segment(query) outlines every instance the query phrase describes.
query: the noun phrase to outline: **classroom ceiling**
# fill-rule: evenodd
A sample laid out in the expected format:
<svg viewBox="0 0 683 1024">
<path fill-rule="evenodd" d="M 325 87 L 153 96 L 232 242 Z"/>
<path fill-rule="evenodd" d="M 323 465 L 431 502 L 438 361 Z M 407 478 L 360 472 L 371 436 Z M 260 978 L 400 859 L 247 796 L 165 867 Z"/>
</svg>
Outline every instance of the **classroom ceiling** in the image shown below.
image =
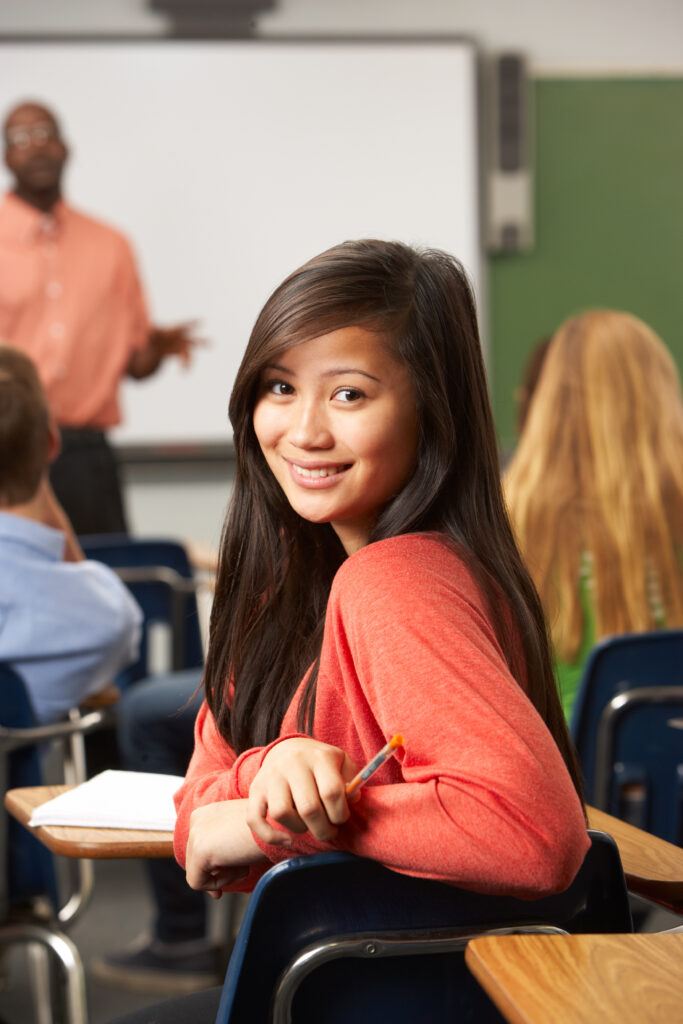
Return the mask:
<svg viewBox="0 0 683 1024">
<path fill-rule="evenodd" d="M 526 0 L 504 3 L 499 0 L 272 0 L 263 0 L 257 12 L 248 16 L 256 22 L 255 31 L 259 36 L 308 35 L 318 36 L 427 35 L 458 35 L 474 39 L 484 53 L 508 51 L 525 53 L 534 76 L 679 76 L 683 74 L 683 3 L 679 0 L 601 0 L 574 0 L 570 3 Z M 169 14 L 151 7 L 148 0 L 31 0 L 0 0 L 0 37 L 7 39 L 22 37 L 169 37 Z M 198 10 L 211 0 L 187 0 L 188 5 Z"/>
</svg>

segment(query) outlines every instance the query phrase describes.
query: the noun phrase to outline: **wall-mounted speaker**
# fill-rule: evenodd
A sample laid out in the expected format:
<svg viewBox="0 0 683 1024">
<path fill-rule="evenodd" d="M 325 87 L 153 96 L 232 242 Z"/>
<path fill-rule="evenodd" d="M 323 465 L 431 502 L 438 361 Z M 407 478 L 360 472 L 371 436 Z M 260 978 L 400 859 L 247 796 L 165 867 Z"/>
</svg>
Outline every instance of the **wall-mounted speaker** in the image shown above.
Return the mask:
<svg viewBox="0 0 683 1024">
<path fill-rule="evenodd" d="M 517 53 L 504 53 L 485 59 L 483 100 L 485 177 L 484 202 L 485 240 L 490 252 L 516 252 L 530 249 L 534 242 L 533 196 L 533 117 L 532 98 L 525 58 Z"/>
</svg>

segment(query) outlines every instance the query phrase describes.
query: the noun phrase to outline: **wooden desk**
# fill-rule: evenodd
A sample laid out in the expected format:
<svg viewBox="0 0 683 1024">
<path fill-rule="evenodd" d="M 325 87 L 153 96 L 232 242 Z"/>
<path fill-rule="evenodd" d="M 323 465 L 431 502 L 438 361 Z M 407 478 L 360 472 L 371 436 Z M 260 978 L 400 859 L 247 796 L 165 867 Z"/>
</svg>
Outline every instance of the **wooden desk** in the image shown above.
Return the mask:
<svg viewBox="0 0 683 1024">
<path fill-rule="evenodd" d="M 471 971 L 510 1024 L 547 1024 L 560 1021 L 564 1024 L 665 1024 L 679 1024 L 683 1019 L 683 933 L 661 934 L 591 935 L 527 935 L 487 936 L 474 939 L 466 946 L 465 959 Z"/>
<path fill-rule="evenodd" d="M 604 812 L 587 807 L 589 827 L 606 832 L 613 837 L 618 846 L 629 891 L 641 896 L 677 913 L 683 913 L 683 849 L 628 824 Z"/>
<path fill-rule="evenodd" d="M 33 809 L 72 787 L 60 785 L 22 788 L 7 791 L 5 798 L 5 806 L 10 813 L 33 833 L 41 842 L 55 853 L 71 857 L 92 859 L 147 858 L 168 858 L 173 856 L 173 832 L 167 832 L 56 826 L 33 827 L 28 825 Z"/>
<path fill-rule="evenodd" d="M 83 858 L 149 858 L 173 856 L 171 832 L 159 832 L 56 826 L 30 827 L 28 823 L 34 808 L 69 788 L 65 786 L 43 786 L 11 790 L 5 795 L 5 806 L 10 813 L 33 832 L 48 848 L 62 855 Z M 629 890 L 683 914 L 683 850 L 593 808 L 588 808 L 589 826 L 611 834 L 618 846 Z"/>
</svg>

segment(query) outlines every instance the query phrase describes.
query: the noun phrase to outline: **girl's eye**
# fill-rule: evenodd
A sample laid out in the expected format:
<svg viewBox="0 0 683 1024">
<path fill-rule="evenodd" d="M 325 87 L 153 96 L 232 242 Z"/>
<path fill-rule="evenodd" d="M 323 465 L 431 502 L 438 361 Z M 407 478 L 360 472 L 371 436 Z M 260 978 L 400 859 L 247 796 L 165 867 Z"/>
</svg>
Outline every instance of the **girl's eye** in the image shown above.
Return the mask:
<svg viewBox="0 0 683 1024">
<path fill-rule="evenodd" d="M 293 394 L 294 390 L 291 384 L 281 380 L 271 380 L 265 382 L 264 390 L 275 395 L 289 395 Z"/>
<path fill-rule="evenodd" d="M 340 388 L 335 394 L 334 397 L 345 403 L 349 403 L 357 401 L 365 396 L 363 392 L 359 389 L 350 387 Z"/>
</svg>

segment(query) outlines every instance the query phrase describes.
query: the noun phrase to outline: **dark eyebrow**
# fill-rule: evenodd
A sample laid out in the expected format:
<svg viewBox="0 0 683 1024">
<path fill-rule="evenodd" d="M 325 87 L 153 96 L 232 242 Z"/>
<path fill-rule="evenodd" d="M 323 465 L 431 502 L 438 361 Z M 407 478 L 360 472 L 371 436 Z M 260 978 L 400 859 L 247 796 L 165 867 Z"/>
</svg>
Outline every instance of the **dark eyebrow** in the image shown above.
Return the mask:
<svg viewBox="0 0 683 1024">
<path fill-rule="evenodd" d="M 354 374 L 363 376 L 378 383 L 382 383 L 377 377 L 372 375 L 367 372 L 355 367 L 334 367 L 325 373 L 323 377 L 333 377 L 348 374 Z M 268 371 L 277 371 L 287 375 L 293 375 L 291 370 L 280 364 L 269 364 L 263 368 L 263 372 Z"/>
</svg>

